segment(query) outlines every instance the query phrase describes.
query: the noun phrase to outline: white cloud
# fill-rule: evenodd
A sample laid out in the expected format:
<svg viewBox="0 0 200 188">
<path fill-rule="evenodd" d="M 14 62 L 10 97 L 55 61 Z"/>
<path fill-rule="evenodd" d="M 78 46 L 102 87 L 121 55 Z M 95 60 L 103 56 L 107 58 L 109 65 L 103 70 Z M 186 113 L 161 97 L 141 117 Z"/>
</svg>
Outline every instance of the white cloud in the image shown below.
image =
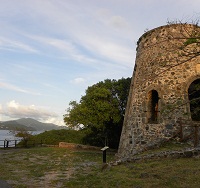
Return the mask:
<svg viewBox="0 0 200 188">
<path fill-rule="evenodd" d="M 110 20 L 110 24 L 117 28 L 123 28 L 128 26 L 128 23 L 127 22 L 123 17 L 119 16 L 112 16 Z"/>
<path fill-rule="evenodd" d="M 130 33 L 132 34 L 129 24 L 125 17 L 112 12 L 111 9 L 102 9 L 95 5 L 97 4 L 87 2 L 86 6 L 76 6 L 76 4 L 70 2 L 54 1 L 35 1 L 31 3 L 27 3 L 26 1 L 19 1 L 17 8 L 11 4 L 14 13 L 8 13 L 13 17 L 16 15 L 20 15 L 20 10 L 24 10 L 27 14 L 27 20 L 31 20 L 34 24 L 44 32 L 46 31 L 48 35 L 45 33 L 35 32 L 34 29 L 29 31 L 21 30 L 21 35 L 32 41 L 28 41 L 38 46 L 37 51 L 43 52 L 43 54 L 51 56 L 53 55 L 58 58 L 62 58 L 71 59 L 80 63 L 88 64 L 92 66 L 99 67 L 104 66 L 104 62 L 109 63 L 115 63 L 127 66 L 132 66 L 132 62 L 134 58 L 134 55 L 131 51 L 132 46 L 130 46 L 132 42 Z M 123 28 L 121 32 L 116 32 L 115 28 Z M 127 43 L 122 41 L 124 38 L 129 39 Z M 39 19 L 42 22 L 35 22 Z M 129 34 L 123 32 L 127 30 Z M 79 4 L 83 4 L 80 1 Z M 19 18 L 23 20 L 25 18 Z M 61 39 L 57 39 L 60 37 L 61 35 Z"/>
<path fill-rule="evenodd" d="M 29 45 L 26 44 L 20 41 L 12 40 L 6 38 L 2 38 L 1 36 L 0 41 L 0 49 L 12 51 L 19 51 L 17 52 L 25 51 L 31 53 L 38 53 L 38 51 Z"/>
<path fill-rule="evenodd" d="M 79 78 L 75 78 L 75 79 L 70 81 L 71 83 L 76 84 L 80 84 L 85 82 L 86 80 L 84 78 L 78 77 Z"/>
<path fill-rule="evenodd" d="M 110 38 L 100 38 L 93 36 L 88 36 L 81 39 L 80 39 L 82 44 L 85 44 L 89 51 L 93 51 L 95 53 L 100 57 L 108 61 L 106 62 L 108 63 L 113 62 L 115 65 L 118 64 L 129 67 L 132 67 L 132 63 L 134 59 L 134 50 L 133 50 L 127 46 L 122 43 L 117 42 Z"/>
<path fill-rule="evenodd" d="M 67 41 L 64 39 L 59 39 L 51 37 L 35 35 L 25 35 L 28 37 L 31 39 L 32 39 L 40 43 L 41 44 L 45 45 L 46 47 L 49 46 L 53 46 L 55 48 L 64 52 L 66 51 L 69 52 L 73 52 L 75 48 L 73 44 L 68 41 Z"/>
<path fill-rule="evenodd" d="M 54 117 L 50 117 L 43 122 L 45 123 L 52 123 L 60 126 L 64 126 L 65 125 L 64 121 Z"/>
<path fill-rule="evenodd" d="M 55 52 L 59 53 L 59 55 L 55 54 L 56 58 L 59 58 L 70 59 L 73 61 L 79 62 L 79 63 L 87 65 L 96 69 L 101 69 L 109 66 L 109 67 L 113 66 L 112 67 L 113 70 L 117 68 L 120 64 L 120 66 L 132 67 L 132 63 L 133 55 L 132 51 L 130 51 L 128 47 L 120 46 L 120 44 L 117 44 L 113 41 L 108 40 L 104 38 L 98 38 L 95 36 L 85 36 L 80 39 L 82 41 L 76 42 L 91 53 L 92 51 L 93 55 L 93 56 L 97 56 L 101 58 L 98 59 L 97 57 L 92 57 L 86 54 L 85 54 L 79 50 L 79 46 L 76 44 L 72 42 L 65 39 L 62 40 L 54 38 L 48 37 L 38 36 L 32 35 L 28 35 L 26 36 L 36 41 L 42 45 L 42 46 L 46 46 L 45 50 L 51 46 L 53 49 L 54 54 Z M 70 81 L 76 84 L 81 82 L 82 83 L 86 80 L 80 79 L 75 79 L 77 80 Z M 114 61 L 118 63 L 118 65 L 113 63 L 112 61 Z M 105 60 L 100 60 L 103 58 Z M 50 56 L 53 54 L 49 54 Z M 79 40 L 78 37 L 77 40 Z"/>
<path fill-rule="evenodd" d="M 24 93 L 30 94 L 33 95 L 42 95 L 39 93 L 35 92 L 20 88 L 20 87 L 14 85 L 4 82 L 0 81 L 0 88 L 6 89 L 19 92 Z"/>
<path fill-rule="evenodd" d="M 20 104 L 14 100 L 12 100 L 5 105 L 7 106 L 2 107 L 1 111 L 2 115 L 9 116 L 7 117 L 14 118 L 23 118 L 27 117 L 32 118 L 39 120 L 49 120 L 47 119 L 54 117 L 52 118 L 57 118 L 58 116 L 57 114 L 48 110 L 44 108 L 39 107 L 32 104 L 33 105 L 28 105 L 28 106 Z"/>
<path fill-rule="evenodd" d="M 43 26 L 51 27 L 51 32 L 58 33 L 58 36 L 63 36 L 59 39 L 53 36 L 49 37 L 38 34 L 36 35 L 30 34 L 24 35 L 40 43 L 38 47 L 44 46 L 41 50 L 46 54 L 50 55 L 54 55 L 59 58 L 65 58 L 72 59 L 79 62 L 93 65 L 97 66 L 102 66 L 103 61 L 99 61 L 102 59 L 108 63 L 113 63 L 117 62 L 118 64 L 127 65 L 129 66 L 134 59 L 134 55 L 130 49 L 132 49 L 135 43 L 132 40 L 133 28 L 131 29 L 130 25 L 124 17 L 117 15 L 108 10 L 100 11 L 101 13 L 96 13 L 99 9 L 98 7 L 94 7 L 94 10 L 84 7 L 84 10 L 88 12 L 82 16 L 83 12 L 82 7 L 79 12 L 79 7 L 74 7 L 73 3 L 65 3 L 61 2 L 54 7 L 54 0 L 50 3 L 44 3 L 49 8 L 44 11 L 40 10 L 43 7 L 37 6 L 39 2 L 35 3 L 35 7 L 31 8 L 33 12 L 37 13 L 36 16 L 41 15 L 44 19 L 45 23 L 49 23 Z M 50 48 L 54 48 L 50 54 L 48 50 L 51 49 Z M 120 28 L 118 32 L 116 32 L 116 28 Z M 108 13 L 103 15 L 102 11 L 103 12 L 107 12 Z M 88 17 L 90 21 L 84 20 Z M 25 5 L 30 8 L 28 4 Z M 73 11 L 76 10 L 76 13 Z M 44 28 L 40 25 L 40 27 Z"/>
<path fill-rule="evenodd" d="M 122 29 L 124 30 L 129 29 L 130 25 L 131 26 L 128 22 L 124 17 L 120 15 L 116 15 L 108 9 L 98 9 L 96 15 L 98 20 L 101 21 L 102 25 L 108 26 L 108 27 L 110 26 L 118 29 Z"/>
</svg>

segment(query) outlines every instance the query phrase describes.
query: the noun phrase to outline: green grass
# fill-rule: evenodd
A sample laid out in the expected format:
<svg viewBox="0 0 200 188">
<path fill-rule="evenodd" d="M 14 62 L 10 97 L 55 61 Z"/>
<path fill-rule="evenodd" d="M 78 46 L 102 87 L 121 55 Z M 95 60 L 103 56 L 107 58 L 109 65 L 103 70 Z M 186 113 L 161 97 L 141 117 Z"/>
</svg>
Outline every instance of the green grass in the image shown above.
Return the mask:
<svg viewBox="0 0 200 188">
<path fill-rule="evenodd" d="M 82 139 L 85 134 L 83 131 L 70 130 L 62 129 L 60 130 L 56 130 L 46 131 L 37 135 L 34 135 L 32 139 L 33 139 L 38 143 L 43 142 L 43 144 L 58 145 L 60 141 L 61 142 L 65 142 L 81 144 L 82 143 Z"/>
<path fill-rule="evenodd" d="M 168 159 L 156 160 L 152 160 L 144 162 L 132 163 L 126 163 L 108 168 L 102 171 L 102 153 L 95 151 L 84 151 L 72 150 L 61 148 L 32 148 L 28 149 L 0 150 L 0 179 L 4 179 L 14 187 L 12 188 L 37 188 L 46 187 L 50 188 L 59 187 L 63 188 L 67 187 L 84 188 L 90 187 L 103 188 L 117 187 L 122 188 L 152 188 L 156 187 L 161 188 L 166 188 L 170 187 L 174 188 L 183 187 L 199 187 L 200 181 L 199 175 L 200 173 L 200 160 L 196 158 Z M 174 148 L 181 148 L 181 145 L 176 145 L 173 143 L 169 143 L 159 150 Z M 107 162 L 114 160 L 114 153 L 109 153 L 107 156 Z"/>
</svg>

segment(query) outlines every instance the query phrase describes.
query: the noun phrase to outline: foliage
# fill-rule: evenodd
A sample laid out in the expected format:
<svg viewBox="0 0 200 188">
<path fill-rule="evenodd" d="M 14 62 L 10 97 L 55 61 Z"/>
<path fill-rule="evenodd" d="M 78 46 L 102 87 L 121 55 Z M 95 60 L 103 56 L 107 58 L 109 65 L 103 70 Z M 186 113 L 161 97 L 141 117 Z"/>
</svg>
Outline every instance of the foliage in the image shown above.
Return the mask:
<svg viewBox="0 0 200 188">
<path fill-rule="evenodd" d="M 113 80 L 107 79 L 87 88 L 86 93 L 83 97 L 82 95 L 80 102 L 72 101 L 70 102 L 70 106 L 67 110 L 67 114 L 64 115 L 64 122 L 72 128 L 78 125 L 83 125 L 83 128 L 86 135 L 83 140 L 85 143 L 98 146 L 104 146 L 106 140 L 108 142 L 109 146 L 114 148 L 118 147 L 120 135 L 124 117 L 126 104 L 127 102 L 131 78 L 124 78 L 117 80 Z"/>
<path fill-rule="evenodd" d="M 82 131 L 70 130 L 63 129 L 59 130 L 54 130 L 46 131 L 37 135 L 34 135 L 33 138 L 38 143 L 42 141 L 43 144 L 56 145 L 58 145 L 60 141 L 61 142 L 77 143 L 81 144 L 82 143 L 82 139 L 85 133 Z"/>
<path fill-rule="evenodd" d="M 28 145 L 28 141 L 30 141 L 31 140 L 33 136 L 30 131 L 23 129 L 17 129 L 15 130 L 11 130 L 10 132 L 16 137 L 17 137 L 21 138 L 21 142 L 20 143 L 23 147 L 27 147 Z"/>
</svg>

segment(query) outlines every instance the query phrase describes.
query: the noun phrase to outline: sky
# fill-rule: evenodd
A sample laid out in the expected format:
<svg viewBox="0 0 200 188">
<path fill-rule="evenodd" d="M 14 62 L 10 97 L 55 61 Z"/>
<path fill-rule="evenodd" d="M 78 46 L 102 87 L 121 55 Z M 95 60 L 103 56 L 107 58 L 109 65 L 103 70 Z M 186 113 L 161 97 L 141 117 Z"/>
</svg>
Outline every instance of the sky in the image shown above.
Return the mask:
<svg viewBox="0 0 200 188">
<path fill-rule="evenodd" d="M 0 0 L 0 121 L 4 121 L 28 117 L 47 123 L 54 123 L 58 125 L 64 125 L 63 116 L 69 106 L 69 102 L 75 100 L 79 102 L 81 96 L 85 95 L 85 91 L 87 87 L 106 79 L 117 79 L 131 77 L 133 70 L 135 61 L 137 40 L 146 31 L 167 24 L 167 21 L 179 20 L 185 22 L 189 22 L 200 19 L 200 0 L 92 0 Z"/>
</svg>

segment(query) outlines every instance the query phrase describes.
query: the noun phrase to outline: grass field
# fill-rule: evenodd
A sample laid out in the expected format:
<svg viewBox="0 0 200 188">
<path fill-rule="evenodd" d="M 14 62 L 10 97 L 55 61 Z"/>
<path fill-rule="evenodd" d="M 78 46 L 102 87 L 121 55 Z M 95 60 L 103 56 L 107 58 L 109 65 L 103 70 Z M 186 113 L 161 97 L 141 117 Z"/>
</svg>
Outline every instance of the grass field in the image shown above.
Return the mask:
<svg viewBox="0 0 200 188">
<path fill-rule="evenodd" d="M 107 169 L 102 171 L 102 153 L 95 151 L 82 151 L 59 148 L 40 147 L 42 148 L 17 149 L 7 150 L 0 149 L 0 179 L 5 180 L 15 188 L 55 188 L 59 187 L 64 188 L 72 187 L 79 188 L 94 187 L 101 188 L 116 188 L 114 187 L 124 188 L 128 187 L 133 188 L 160 188 L 165 188 L 170 187 L 174 188 L 183 187 L 187 188 L 200 186 L 200 158 L 167 159 L 146 161 L 147 162 L 129 163 L 125 163 L 117 166 L 113 166 Z M 107 155 L 107 162 L 114 160 L 114 153 Z"/>
</svg>

